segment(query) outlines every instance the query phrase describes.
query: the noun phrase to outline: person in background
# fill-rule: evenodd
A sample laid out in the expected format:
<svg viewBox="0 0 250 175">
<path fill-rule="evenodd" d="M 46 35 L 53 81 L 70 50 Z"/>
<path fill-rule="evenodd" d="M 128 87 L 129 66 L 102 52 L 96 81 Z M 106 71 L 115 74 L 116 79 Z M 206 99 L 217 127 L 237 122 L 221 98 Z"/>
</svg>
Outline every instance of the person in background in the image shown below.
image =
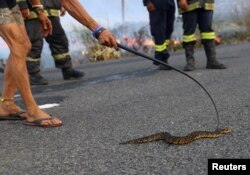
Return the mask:
<svg viewBox="0 0 250 175">
<path fill-rule="evenodd" d="M 66 11 L 61 5 L 61 0 L 41 0 L 41 4 L 42 3 L 46 13 L 52 24 L 53 29 L 52 31 L 52 35 L 46 36 L 45 39 L 49 45 L 56 67 L 62 70 L 63 79 L 66 80 L 75 79 L 79 79 L 83 77 L 83 73 L 72 68 L 72 61 L 71 57 L 69 53 L 69 46 L 68 39 L 62 26 L 60 21 L 60 17 L 65 15 Z M 39 32 L 40 28 L 40 25 L 37 14 L 32 10 L 30 0 L 17 0 L 19 6 L 21 10 L 25 23 L 26 30 L 29 38 L 32 45 L 31 49 L 27 56 L 26 62 L 30 80 L 31 85 L 48 85 L 48 80 L 41 76 L 40 71 L 40 67 L 41 55 L 43 47 L 43 35 Z"/>
<path fill-rule="evenodd" d="M 152 34 L 155 44 L 155 58 L 164 62 L 168 63 L 168 60 L 170 56 L 168 49 L 168 47 L 170 43 L 170 38 L 174 28 L 175 14 L 175 1 L 173 0 L 143 0 L 144 7 L 145 6 L 146 6 L 149 13 L 151 36 Z M 159 69 L 164 70 L 168 70 L 171 68 L 161 65 L 160 64 L 159 68 Z M 159 65 L 157 62 L 154 62 L 155 65 Z"/>
<path fill-rule="evenodd" d="M 212 28 L 213 15 L 214 5 L 214 0 L 178 0 L 179 11 L 182 15 L 183 21 L 183 27 L 184 31 L 183 40 L 183 46 L 185 50 L 186 59 L 187 63 L 185 67 L 184 66 L 184 71 L 193 71 L 195 68 L 194 50 L 196 41 L 195 33 L 197 25 L 199 25 L 200 32 L 201 36 L 201 40 L 204 47 L 207 59 L 207 63 L 206 68 L 209 69 L 226 69 L 225 65 L 217 61 L 216 56 L 215 43 L 215 39 L 216 35 Z"/>
</svg>

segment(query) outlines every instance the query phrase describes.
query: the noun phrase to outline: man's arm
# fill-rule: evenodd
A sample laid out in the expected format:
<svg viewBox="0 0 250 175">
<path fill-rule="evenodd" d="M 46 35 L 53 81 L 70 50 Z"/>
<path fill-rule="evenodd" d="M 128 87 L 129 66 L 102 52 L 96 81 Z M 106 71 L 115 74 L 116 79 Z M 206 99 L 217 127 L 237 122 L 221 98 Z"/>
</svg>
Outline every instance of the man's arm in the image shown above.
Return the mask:
<svg viewBox="0 0 250 175">
<path fill-rule="evenodd" d="M 101 44 L 105 45 L 105 46 L 117 48 L 116 38 L 107 30 L 101 30 L 100 31 L 101 27 L 88 13 L 80 3 L 78 0 L 61 0 L 62 4 L 62 5 L 67 11 L 70 15 L 83 25 L 90 29 L 92 31 L 97 33 L 98 34 L 97 38 Z"/>
<path fill-rule="evenodd" d="M 78 0 L 62 0 L 62 6 L 67 10 L 69 14 L 79 22 L 88 28 L 92 31 L 98 27 L 99 25 L 88 13 L 80 3 Z"/>
</svg>

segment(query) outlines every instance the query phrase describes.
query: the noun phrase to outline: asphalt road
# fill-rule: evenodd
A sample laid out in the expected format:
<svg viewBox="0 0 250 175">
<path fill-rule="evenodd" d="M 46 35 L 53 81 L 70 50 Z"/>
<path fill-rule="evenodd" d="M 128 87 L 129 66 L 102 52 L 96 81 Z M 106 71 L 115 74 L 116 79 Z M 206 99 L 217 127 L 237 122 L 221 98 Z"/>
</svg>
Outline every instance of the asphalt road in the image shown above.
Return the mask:
<svg viewBox="0 0 250 175">
<path fill-rule="evenodd" d="M 200 140 L 184 146 L 168 145 L 162 141 L 140 145 L 118 145 L 122 141 L 163 131 L 167 131 L 175 135 L 184 135 L 196 130 L 215 130 L 217 123 L 215 112 L 211 102 L 201 88 L 188 78 L 174 71 L 159 71 L 150 61 L 136 57 L 106 62 L 86 64 L 78 68 L 86 73 L 85 79 L 78 81 L 62 81 L 61 73 L 57 70 L 46 71 L 42 74 L 50 81 L 50 85 L 41 87 L 40 86 L 32 87 L 36 99 L 39 105 L 56 103 L 60 106 L 46 109 L 46 111 L 60 117 L 65 124 L 59 128 L 47 129 L 24 126 L 20 121 L 0 121 L 0 175 L 118 175 L 206 175 L 208 158 L 250 158 L 250 68 L 250 43 L 232 46 L 221 46 L 217 48 L 218 54 L 218 59 L 230 68 L 223 70 L 209 70 L 205 69 L 206 60 L 203 50 L 197 50 L 195 55 L 197 62 L 195 71 L 189 73 L 206 87 L 214 99 L 220 114 L 220 127 L 229 127 L 233 129 L 233 133 L 214 139 Z M 170 64 L 178 68 L 182 69 L 185 64 L 185 59 L 182 52 L 172 54 Z M 19 105 L 23 106 L 21 99 L 17 95 L 16 100 Z"/>
</svg>

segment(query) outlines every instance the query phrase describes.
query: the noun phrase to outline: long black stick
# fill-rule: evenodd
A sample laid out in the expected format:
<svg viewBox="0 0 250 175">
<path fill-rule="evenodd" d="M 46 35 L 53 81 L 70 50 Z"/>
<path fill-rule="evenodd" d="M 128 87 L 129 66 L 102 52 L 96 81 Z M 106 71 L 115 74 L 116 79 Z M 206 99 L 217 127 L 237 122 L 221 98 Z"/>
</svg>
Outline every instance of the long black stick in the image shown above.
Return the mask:
<svg viewBox="0 0 250 175">
<path fill-rule="evenodd" d="M 162 61 L 146 55 L 142 53 L 136 51 L 126 46 L 119 44 L 118 43 L 118 47 L 134 54 L 156 62 L 165 66 L 169 67 L 174 70 L 186 76 L 191 79 L 199 85 L 206 93 L 212 102 L 213 105 L 216 113 L 217 121 L 217 130 L 219 127 L 219 114 L 215 103 L 212 97 L 205 87 L 197 80 L 191 76 L 181 70 L 178 69 L 172 66 L 171 66 L 165 62 Z"/>
</svg>

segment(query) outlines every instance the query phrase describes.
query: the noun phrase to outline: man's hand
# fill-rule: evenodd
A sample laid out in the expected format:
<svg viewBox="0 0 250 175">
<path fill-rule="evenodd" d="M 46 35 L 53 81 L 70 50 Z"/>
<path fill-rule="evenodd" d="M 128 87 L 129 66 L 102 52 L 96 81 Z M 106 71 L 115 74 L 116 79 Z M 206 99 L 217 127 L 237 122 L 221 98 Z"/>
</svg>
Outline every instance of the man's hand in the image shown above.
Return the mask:
<svg viewBox="0 0 250 175">
<path fill-rule="evenodd" d="M 182 9 L 180 10 L 187 11 L 188 6 L 187 1 L 188 0 L 180 0 L 178 1 L 179 7 Z"/>
<path fill-rule="evenodd" d="M 151 2 L 150 1 L 147 5 L 147 8 L 148 12 L 152 12 L 156 10 L 156 9 L 153 3 Z"/>
<path fill-rule="evenodd" d="M 46 13 L 42 12 L 38 14 L 38 18 L 42 26 L 42 32 L 44 37 L 46 37 L 50 34 L 51 36 L 52 32 L 52 26 L 51 22 L 45 14 Z"/>
<path fill-rule="evenodd" d="M 112 47 L 110 48 L 115 48 L 117 50 L 118 48 L 116 39 L 112 33 L 107 30 L 103 30 L 105 31 L 102 31 L 98 38 L 99 43 L 105 46 Z"/>
<path fill-rule="evenodd" d="M 64 16 L 66 13 L 66 9 L 63 7 L 61 7 L 60 12 L 60 16 Z"/>
<path fill-rule="evenodd" d="M 28 8 L 26 9 L 21 9 L 21 12 L 24 19 L 28 19 L 30 14 L 30 12 Z"/>
</svg>

